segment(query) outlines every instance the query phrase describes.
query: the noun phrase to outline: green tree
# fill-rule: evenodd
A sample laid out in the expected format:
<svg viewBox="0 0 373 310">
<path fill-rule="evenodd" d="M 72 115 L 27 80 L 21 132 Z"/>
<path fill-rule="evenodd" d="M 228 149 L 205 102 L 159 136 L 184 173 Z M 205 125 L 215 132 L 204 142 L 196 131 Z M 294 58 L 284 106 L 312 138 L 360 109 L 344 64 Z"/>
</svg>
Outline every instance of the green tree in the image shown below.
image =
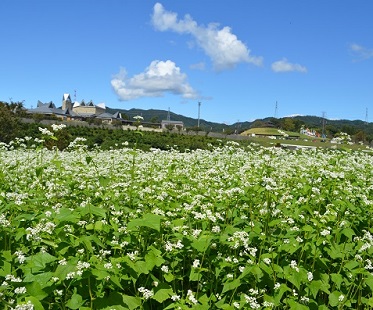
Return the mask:
<svg viewBox="0 0 373 310">
<path fill-rule="evenodd" d="M 17 137 L 20 127 L 20 122 L 19 118 L 15 112 L 14 114 L 14 112 L 8 103 L 4 102 L 0 102 L 0 141 L 3 142 L 8 143 L 16 137 Z"/>
<path fill-rule="evenodd" d="M 282 129 L 288 131 L 294 131 L 295 129 L 295 124 L 292 118 L 284 118 L 281 125 Z"/>
<path fill-rule="evenodd" d="M 362 130 L 358 131 L 354 136 L 354 141 L 357 142 L 364 142 L 366 139 L 366 133 Z"/>
<path fill-rule="evenodd" d="M 166 127 L 166 129 L 170 132 L 174 129 L 174 125 L 172 124 L 168 124 L 164 126 Z"/>
</svg>

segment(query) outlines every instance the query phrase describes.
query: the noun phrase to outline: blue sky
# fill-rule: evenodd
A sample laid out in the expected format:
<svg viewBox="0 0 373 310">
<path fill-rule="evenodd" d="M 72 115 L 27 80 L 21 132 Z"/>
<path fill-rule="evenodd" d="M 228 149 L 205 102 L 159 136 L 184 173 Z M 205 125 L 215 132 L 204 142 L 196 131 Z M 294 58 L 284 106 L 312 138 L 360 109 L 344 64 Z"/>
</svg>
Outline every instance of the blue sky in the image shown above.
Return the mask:
<svg viewBox="0 0 373 310">
<path fill-rule="evenodd" d="M 277 117 L 300 114 L 321 116 L 324 111 L 328 119 L 366 119 L 367 111 L 369 123 L 373 117 L 373 18 L 373 1 L 369 0 L 315 0 L 311 1 L 225 0 L 152 1 L 106 0 L 0 0 L 0 42 L 0 101 L 23 101 L 26 108 L 35 107 L 38 100 L 45 102 L 53 101 L 59 107 L 64 93 L 70 93 L 73 99 L 76 89 L 76 99 L 103 103 L 112 108 L 163 109 L 194 118 L 198 118 L 198 102 L 201 102 L 201 119 L 229 124 L 275 115 L 277 102 Z"/>
</svg>

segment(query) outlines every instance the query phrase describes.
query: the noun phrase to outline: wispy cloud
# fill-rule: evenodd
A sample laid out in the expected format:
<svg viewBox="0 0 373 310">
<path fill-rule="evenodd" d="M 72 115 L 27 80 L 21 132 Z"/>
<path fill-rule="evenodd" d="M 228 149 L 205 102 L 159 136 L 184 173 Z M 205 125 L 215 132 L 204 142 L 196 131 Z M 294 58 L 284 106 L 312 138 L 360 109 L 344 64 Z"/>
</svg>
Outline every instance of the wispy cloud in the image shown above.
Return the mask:
<svg viewBox="0 0 373 310">
<path fill-rule="evenodd" d="M 195 70 L 201 70 L 201 71 L 205 70 L 205 63 L 203 62 L 199 62 L 201 63 L 192 64 L 190 65 L 190 69 Z"/>
<path fill-rule="evenodd" d="M 298 72 L 305 73 L 307 72 L 307 68 L 299 64 L 290 63 L 286 58 L 282 58 L 284 59 L 272 63 L 271 67 L 274 72 Z"/>
<path fill-rule="evenodd" d="M 355 56 L 356 57 L 355 61 L 362 60 L 366 60 L 370 58 L 373 58 L 373 49 L 370 49 L 354 43 L 350 45 L 350 49 Z"/>
<path fill-rule="evenodd" d="M 125 69 L 121 68 L 119 73 L 114 76 L 111 81 L 111 84 L 114 90 L 117 94 L 120 100 L 125 101 L 145 97 L 161 97 L 168 93 L 182 96 L 185 99 L 196 99 L 198 96 L 197 92 L 187 83 L 187 75 L 181 72 L 180 68 L 176 66 L 176 64 L 170 60 L 164 61 L 155 60 L 146 68 L 144 72 L 136 75 L 130 78 L 127 77 L 127 73 Z"/>
<path fill-rule="evenodd" d="M 262 64 L 262 57 L 252 56 L 250 51 L 244 43 L 238 39 L 236 35 L 232 33 L 231 27 L 219 27 L 219 24 L 215 23 L 211 23 L 206 26 L 200 25 L 189 15 L 185 15 L 183 19 L 179 19 L 177 13 L 166 11 L 161 3 L 155 3 L 152 18 L 152 22 L 155 28 L 160 31 L 173 31 L 180 34 L 190 34 L 195 40 L 197 45 L 209 56 L 212 61 L 213 65 L 216 70 L 223 70 L 232 68 L 241 63 L 250 63 L 258 66 Z"/>
</svg>

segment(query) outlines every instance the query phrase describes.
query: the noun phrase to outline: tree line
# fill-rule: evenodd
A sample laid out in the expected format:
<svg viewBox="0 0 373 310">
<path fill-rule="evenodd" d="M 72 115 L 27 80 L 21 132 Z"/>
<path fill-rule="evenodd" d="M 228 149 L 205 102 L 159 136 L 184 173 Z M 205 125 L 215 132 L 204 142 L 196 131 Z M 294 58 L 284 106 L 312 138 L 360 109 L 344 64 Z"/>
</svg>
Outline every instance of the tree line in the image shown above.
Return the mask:
<svg viewBox="0 0 373 310">
<path fill-rule="evenodd" d="M 133 144 L 137 142 L 139 148 L 146 150 L 152 148 L 167 149 L 177 145 L 180 150 L 206 149 L 210 146 L 215 146 L 221 143 L 219 140 L 208 136 L 212 127 L 201 126 L 187 127 L 183 134 L 181 134 L 181 129 L 177 130 L 170 128 L 165 132 L 142 132 L 141 140 L 133 130 L 122 130 L 120 124 L 115 125 L 111 128 L 101 125 L 101 122 L 90 122 L 89 126 L 68 126 L 60 134 L 59 147 L 61 150 L 77 137 L 81 137 L 86 138 L 86 142 L 89 147 L 99 146 L 104 149 L 117 147 L 123 143 Z M 344 132 L 350 135 L 354 142 L 360 142 L 371 143 L 373 140 L 373 124 L 367 124 L 361 121 L 327 121 L 322 125 L 320 118 L 314 117 L 288 117 L 286 118 L 269 118 L 248 123 L 236 124 L 236 127 L 226 127 L 222 133 L 226 136 L 235 133 L 239 133 L 247 129 L 255 127 L 265 127 L 270 123 L 273 127 L 287 131 L 299 132 L 302 126 L 309 127 L 321 133 L 323 130 L 328 138 L 332 138 L 340 132 Z M 49 117 L 41 115 L 27 115 L 22 102 L 6 102 L 0 101 L 0 142 L 8 143 L 16 138 L 28 136 L 35 138 L 41 138 L 41 134 L 38 129 L 40 125 L 39 121 Z M 26 117 L 30 117 L 34 118 L 34 122 L 25 122 L 21 120 Z M 59 121 L 55 116 L 49 116 L 52 119 Z M 199 132 L 204 131 L 205 135 Z"/>
</svg>

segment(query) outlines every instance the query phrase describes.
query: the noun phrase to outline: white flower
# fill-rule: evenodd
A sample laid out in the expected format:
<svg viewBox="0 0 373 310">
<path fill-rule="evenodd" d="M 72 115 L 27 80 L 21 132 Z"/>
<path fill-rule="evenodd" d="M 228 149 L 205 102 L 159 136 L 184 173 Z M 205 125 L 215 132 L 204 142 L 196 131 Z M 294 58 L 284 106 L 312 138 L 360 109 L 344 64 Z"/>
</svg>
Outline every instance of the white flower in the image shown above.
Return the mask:
<svg viewBox="0 0 373 310">
<path fill-rule="evenodd" d="M 66 265 L 67 263 L 66 259 L 64 258 L 58 262 L 60 266 L 61 265 Z"/>
<path fill-rule="evenodd" d="M 55 290 L 56 295 L 61 296 L 63 295 L 63 290 Z"/>
<path fill-rule="evenodd" d="M 113 267 L 112 263 L 110 261 L 109 263 L 105 263 L 104 266 L 105 269 L 112 269 Z"/>
<path fill-rule="evenodd" d="M 164 273 L 168 273 L 169 271 L 169 267 L 165 265 L 162 265 L 161 269 Z"/>
<path fill-rule="evenodd" d="M 192 266 L 194 267 L 192 268 L 198 268 L 200 264 L 200 260 L 196 259 L 195 259 Z"/>
<path fill-rule="evenodd" d="M 344 300 L 345 296 L 342 294 L 341 294 L 338 299 L 340 303 L 341 302 Z"/>
<path fill-rule="evenodd" d="M 295 271 L 299 272 L 299 268 L 297 266 L 297 262 L 294 260 L 292 260 L 290 264 L 290 266 L 291 268 L 297 270 Z"/>
<path fill-rule="evenodd" d="M 325 229 L 319 233 L 322 234 L 320 235 L 325 236 L 330 235 L 330 230 Z"/>
<path fill-rule="evenodd" d="M 24 287 L 18 287 L 13 291 L 17 294 L 22 294 L 26 293 L 26 288 Z"/>
<path fill-rule="evenodd" d="M 179 301 L 180 299 L 180 295 L 173 295 L 170 297 L 175 303 L 175 301 Z"/>
<path fill-rule="evenodd" d="M 264 257 L 263 262 L 268 265 L 271 264 L 271 259 L 269 258 L 265 258 Z"/>
<path fill-rule="evenodd" d="M 307 275 L 308 281 L 312 281 L 313 280 L 313 276 L 312 272 L 308 272 Z"/>
<path fill-rule="evenodd" d="M 150 298 L 154 295 L 153 291 L 143 288 L 145 287 L 140 287 L 138 290 L 139 292 L 143 294 L 143 298 L 146 300 Z"/>
<path fill-rule="evenodd" d="M 188 301 L 189 301 L 193 304 L 197 304 L 198 302 L 196 298 L 194 296 L 193 292 L 190 290 L 188 290 L 187 293 L 187 297 L 186 297 Z"/>
</svg>

